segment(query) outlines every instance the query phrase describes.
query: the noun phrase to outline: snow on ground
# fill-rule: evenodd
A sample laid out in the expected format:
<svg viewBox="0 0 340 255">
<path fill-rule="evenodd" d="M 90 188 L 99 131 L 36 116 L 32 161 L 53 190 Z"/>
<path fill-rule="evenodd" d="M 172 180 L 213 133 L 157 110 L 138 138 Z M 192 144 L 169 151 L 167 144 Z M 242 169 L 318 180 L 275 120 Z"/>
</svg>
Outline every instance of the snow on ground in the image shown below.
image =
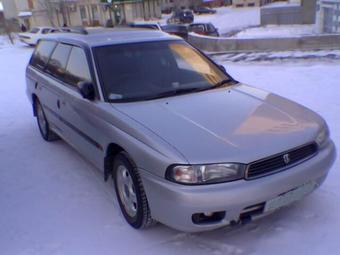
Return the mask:
<svg viewBox="0 0 340 255">
<path fill-rule="evenodd" d="M 312 25 L 270 25 L 259 27 L 248 28 L 241 31 L 233 36 L 231 37 L 234 38 L 240 38 L 244 39 L 249 38 L 270 38 L 293 37 L 299 37 L 301 36 L 317 34 L 315 25 L 314 24 Z"/>
<path fill-rule="evenodd" d="M 215 14 L 199 15 L 195 15 L 194 22 L 196 23 L 203 22 L 211 22 L 215 27 L 219 29 L 220 34 L 224 34 L 239 30 L 251 26 L 256 26 L 260 25 L 260 8 L 257 7 L 247 8 L 220 7 L 215 9 L 218 12 Z M 172 15 L 163 15 L 161 20 L 158 21 L 162 24 L 165 24 L 167 19 Z"/>
<path fill-rule="evenodd" d="M 294 50 L 296 51 L 262 52 L 232 52 L 223 54 L 217 53 L 212 55 L 215 60 L 219 62 L 225 62 L 223 61 L 232 62 L 248 62 L 259 61 L 263 62 L 265 61 L 269 62 L 278 61 L 282 62 L 283 61 L 301 60 L 304 61 L 308 60 L 317 62 L 321 60 L 326 60 L 330 61 L 333 60 L 337 61 L 340 60 L 340 50 L 313 50 L 315 51 L 309 50 L 304 51 Z"/>
<path fill-rule="evenodd" d="M 41 139 L 26 96 L 24 70 L 33 49 L 22 46 L 4 48 L 0 50 L 0 75 L 1 79 L 0 94 L 0 253 L 4 255 L 16 255 L 133 254 L 193 254 L 198 255 L 209 254 L 262 255 L 266 254 L 285 255 L 289 254 L 312 255 L 321 254 L 334 255 L 339 254 L 340 204 L 340 184 L 339 159 L 335 164 L 327 180 L 321 188 L 305 199 L 262 220 L 251 224 L 233 229 L 226 228 L 201 234 L 185 234 L 160 225 L 145 231 L 137 231 L 128 226 L 123 219 L 114 196 L 112 183 L 104 183 L 102 173 L 87 162 L 69 146 L 61 141 L 50 143 L 45 142 Z M 269 90 L 304 104 L 324 116 L 328 122 L 335 142 L 340 145 L 340 123 L 339 118 L 340 100 L 339 80 L 340 70 L 340 62 L 334 63 L 323 62 L 315 63 L 306 62 L 269 64 L 254 63 L 248 64 L 225 62 L 226 68 L 235 78 L 252 85 Z"/>
<path fill-rule="evenodd" d="M 251 26 L 255 26 L 260 25 L 260 8 L 256 7 L 250 8 L 238 8 L 226 7 L 216 8 L 217 12 L 215 15 L 201 15 L 195 16 L 195 22 L 210 22 L 219 29 L 220 34 L 224 34 Z"/>
</svg>

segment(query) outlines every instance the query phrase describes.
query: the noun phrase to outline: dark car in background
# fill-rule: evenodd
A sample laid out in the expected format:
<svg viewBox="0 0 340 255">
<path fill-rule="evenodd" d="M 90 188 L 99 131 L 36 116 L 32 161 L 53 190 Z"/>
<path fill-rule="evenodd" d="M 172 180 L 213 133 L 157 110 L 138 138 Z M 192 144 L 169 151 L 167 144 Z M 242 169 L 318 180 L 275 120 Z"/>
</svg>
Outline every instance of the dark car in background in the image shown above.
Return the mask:
<svg viewBox="0 0 340 255">
<path fill-rule="evenodd" d="M 211 23 L 193 23 L 188 26 L 188 30 L 189 32 L 193 32 L 202 35 L 219 37 L 220 36 L 217 28 Z"/>
<path fill-rule="evenodd" d="M 216 12 L 216 10 L 201 6 L 197 7 L 194 7 L 193 10 L 194 13 L 199 15 L 202 14 L 215 14 Z"/>
<path fill-rule="evenodd" d="M 133 28 L 137 28 L 149 30 L 159 30 L 165 32 L 169 34 L 178 36 L 186 40 L 188 39 L 188 35 L 189 31 L 187 26 L 185 25 L 177 24 L 173 24 L 161 25 L 157 23 L 132 23 L 128 25 Z"/>
<path fill-rule="evenodd" d="M 188 39 L 188 27 L 184 25 L 174 24 L 167 24 L 169 25 L 165 25 L 161 26 L 161 30 L 169 34 L 178 36 L 186 40 Z"/>
<path fill-rule="evenodd" d="M 167 21 L 168 24 L 190 24 L 194 22 L 194 15 L 192 11 L 190 10 L 176 10 L 178 11 L 174 11 L 172 15 Z"/>
<path fill-rule="evenodd" d="M 162 14 L 171 14 L 173 10 L 173 8 L 171 7 L 167 7 L 169 8 L 163 8 L 161 11 Z"/>
</svg>

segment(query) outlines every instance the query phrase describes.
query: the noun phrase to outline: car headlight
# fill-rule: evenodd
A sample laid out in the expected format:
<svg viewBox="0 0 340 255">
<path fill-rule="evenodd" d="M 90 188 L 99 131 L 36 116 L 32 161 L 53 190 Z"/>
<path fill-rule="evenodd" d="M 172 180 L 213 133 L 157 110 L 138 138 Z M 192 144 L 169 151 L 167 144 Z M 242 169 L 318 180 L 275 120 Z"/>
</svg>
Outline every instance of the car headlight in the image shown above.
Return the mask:
<svg viewBox="0 0 340 255">
<path fill-rule="evenodd" d="M 316 138 L 316 143 L 317 143 L 319 147 L 321 147 L 326 144 L 326 143 L 328 140 L 330 135 L 329 128 L 325 125 L 322 130 L 321 130 Z"/>
<path fill-rule="evenodd" d="M 175 165 L 169 167 L 166 173 L 166 178 L 171 181 L 178 183 L 190 185 L 209 184 L 214 183 L 218 183 L 232 181 L 244 178 L 245 170 L 246 166 L 242 164 L 228 163 L 224 164 L 220 164 L 198 165 Z"/>
</svg>

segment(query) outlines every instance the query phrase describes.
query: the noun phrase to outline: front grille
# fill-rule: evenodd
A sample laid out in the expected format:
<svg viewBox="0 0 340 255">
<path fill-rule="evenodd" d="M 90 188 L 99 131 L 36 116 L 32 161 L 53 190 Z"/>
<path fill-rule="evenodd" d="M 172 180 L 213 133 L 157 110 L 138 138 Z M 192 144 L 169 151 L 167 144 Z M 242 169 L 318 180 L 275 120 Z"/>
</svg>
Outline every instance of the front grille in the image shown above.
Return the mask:
<svg viewBox="0 0 340 255">
<path fill-rule="evenodd" d="M 299 163 L 312 157 L 317 153 L 318 149 L 317 144 L 313 143 L 288 151 L 284 152 L 262 160 L 257 161 L 248 165 L 246 173 L 246 179 L 254 179 L 281 171 L 282 171 L 294 165 Z"/>
</svg>

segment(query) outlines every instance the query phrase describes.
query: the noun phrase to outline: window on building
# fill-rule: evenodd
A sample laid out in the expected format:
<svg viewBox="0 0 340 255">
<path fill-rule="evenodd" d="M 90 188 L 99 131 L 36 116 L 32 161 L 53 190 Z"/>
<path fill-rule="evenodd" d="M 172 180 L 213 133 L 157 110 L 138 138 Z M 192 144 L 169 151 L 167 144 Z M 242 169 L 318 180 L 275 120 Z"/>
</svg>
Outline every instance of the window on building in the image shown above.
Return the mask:
<svg viewBox="0 0 340 255">
<path fill-rule="evenodd" d="M 30 10 L 34 9 L 34 5 L 33 0 L 28 0 L 28 7 Z"/>
<path fill-rule="evenodd" d="M 93 5 L 91 6 L 92 12 L 92 14 L 93 20 L 97 21 L 99 20 L 99 16 L 98 9 L 97 5 Z"/>
<path fill-rule="evenodd" d="M 35 67 L 42 70 L 44 69 L 50 57 L 50 56 L 56 45 L 56 42 L 48 41 L 41 41 L 38 45 L 35 51 L 32 56 L 31 61 L 30 59 L 30 64 Z"/>
<path fill-rule="evenodd" d="M 92 80 L 89 67 L 86 56 L 84 50 L 78 47 L 73 47 L 70 55 L 66 70 L 65 82 L 66 82 L 71 85 L 78 86 L 79 82 L 86 81 L 90 81 Z"/>
<path fill-rule="evenodd" d="M 72 46 L 60 43 L 59 43 L 52 54 L 52 55 L 47 65 L 47 67 L 46 71 L 55 77 L 61 80 L 64 80 L 65 76 L 65 70 L 66 66 L 72 47 Z"/>
<path fill-rule="evenodd" d="M 80 6 L 80 15 L 82 20 L 86 20 L 87 19 L 87 15 L 86 8 L 85 6 Z"/>
</svg>

